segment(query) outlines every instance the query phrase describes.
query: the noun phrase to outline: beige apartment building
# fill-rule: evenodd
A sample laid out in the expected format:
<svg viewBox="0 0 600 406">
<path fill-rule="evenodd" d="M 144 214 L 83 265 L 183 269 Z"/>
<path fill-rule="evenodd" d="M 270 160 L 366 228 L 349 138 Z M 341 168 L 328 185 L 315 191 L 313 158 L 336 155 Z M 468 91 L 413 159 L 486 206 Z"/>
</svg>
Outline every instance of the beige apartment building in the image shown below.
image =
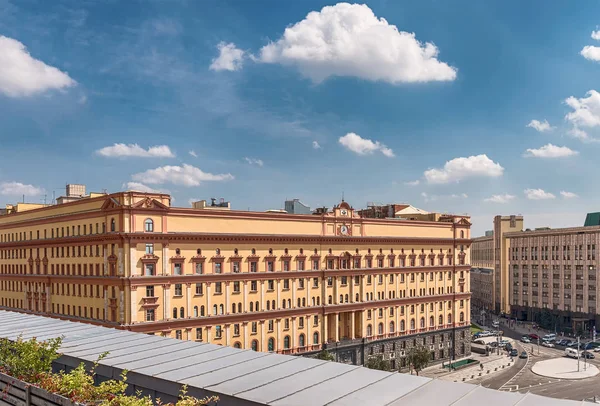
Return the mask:
<svg viewBox="0 0 600 406">
<path fill-rule="evenodd" d="M 468 216 L 427 215 L 428 221 L 393 218 L 363 218 L 344 200 L 333 208 L 306 215 L 231 210 L 228 204 L 199 202 L 191 208 L 172 207 L 170 195 L 129 191 L 111 194 L 91 194 L 72 187 L 57 205 L 10 205 L 0 217 L 0 305 L 4 308 L 104 325 L 141 332 L 255 350 L 294 354 L 311 354 L 326 347 L 335 353 L 339 361 L 360 364 L 371 354 L 382 354 L 397 367 L 402 366 L 408 349 L 416 343 L 430 348 L 433 360 L 442 360 L 453 354 L 460 356 L 470 353 L 470 294 L 469 279 L 470 224 Z"/>
</svg>

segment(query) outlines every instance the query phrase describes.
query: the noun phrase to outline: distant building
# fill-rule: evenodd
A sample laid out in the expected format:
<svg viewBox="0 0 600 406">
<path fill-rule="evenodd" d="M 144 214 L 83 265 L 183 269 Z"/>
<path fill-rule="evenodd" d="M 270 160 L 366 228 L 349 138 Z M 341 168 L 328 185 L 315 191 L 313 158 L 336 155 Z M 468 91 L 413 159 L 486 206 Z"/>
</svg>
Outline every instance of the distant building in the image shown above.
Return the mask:
<svg viewBox="0 0 600 406">
<path fill-rule="evenodd" d="M 485 231 L 485 236 L 488 237 L 492 237 L 493 235 L 493 230 L 487 230 L 489 231 Z"/>
<path fill-rule="evenodd" d="M 424 210 L 415 207 L 409 204 L 391 204 L 383 205 L 372 203 L 368 203 L 366 209 L 359 210 L 358 213 L 362 218 L 395 218 L 407 220 L 435 221 L 439 221 L 442 216 L 438 213 L 430 213 Z"/>
<path fill-rule="evenodd" d="M 310 214 L 312 213 L 310 207 L 304 204 L 298 199 L 295 199 L 291 200 L 286 200 L 285 203 L 285 211 L 290 214 Z"/>
<path fill-rule="evenodd" d="M 494 308 L 493 295 L 493 279 L 494 281 L 493 269 L 487 268 L 472 268 L 470 271 L 470 279 L 472 295 L 472 303 L 475 308 L 478 309 L 490 310 Z"/>
</svg>

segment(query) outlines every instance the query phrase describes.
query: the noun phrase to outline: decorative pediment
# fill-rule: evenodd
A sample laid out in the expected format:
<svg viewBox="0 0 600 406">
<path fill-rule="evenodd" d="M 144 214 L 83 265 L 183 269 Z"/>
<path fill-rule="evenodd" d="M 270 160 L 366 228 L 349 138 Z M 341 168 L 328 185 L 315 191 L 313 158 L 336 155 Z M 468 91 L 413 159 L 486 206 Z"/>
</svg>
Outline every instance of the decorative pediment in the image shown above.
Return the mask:
<svg viewBox="0 0 600 406">
<path fill-rule="evenodd" d="M 119 208 L 122 206 L 117 200 L 111 197 L 107 199 L 106 199 L 101 208 L 103 210 L 108 210 L 112 209 Z"/>
<path fill-rule="evenodd" d="M 156 263 L 159 259 L 159 257 L 153 254 L 147 254 L 140 258 L 143 263 Z"/>
<path fill-rule="evenodd" d="M 141 200 L 133 205 L 132 204 L 132 208 L 141 209 L 150 209 L 167 210 L 168 208 L 169 207 L 160 202 L 156 200 L 149 197 L 145 197 L 147 198 Z"/>
<path fill-rule="evenodd" d="M 461 220 L 457 222 L 458 225 L 469 226 L 473 225 L 467 220 L 465 218 L 461 218 Z"/>
<path fill-rule="evenodd" d="M 116 263 L 118 259 L 118 257 L 114 254 L 112 254 L 107 258 L 109 262 L 114 263 Z"/>
<path fill-rule="evenodd" d="M 186 258 L 183 256 L 179 255 L 175 255 L 175 256 L 170 257 L 170 261 L 173 263 L 180 263 L 184 262 Z"/>
</svg>

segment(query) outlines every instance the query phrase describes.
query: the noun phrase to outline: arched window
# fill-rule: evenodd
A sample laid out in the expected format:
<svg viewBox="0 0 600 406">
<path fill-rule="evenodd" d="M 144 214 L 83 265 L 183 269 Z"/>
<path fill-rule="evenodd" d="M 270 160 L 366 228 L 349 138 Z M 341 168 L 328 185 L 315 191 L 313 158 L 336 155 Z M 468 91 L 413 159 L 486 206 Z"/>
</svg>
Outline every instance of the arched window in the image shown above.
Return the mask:
<svg viewBox="0 0 600 406">
<path fill-rule="evenodd" d="M 285 309 L 286 307 L 286 300 L 284 299 L 282 299 L 282 308 Z"/>
<path fill-rule="evenodd" d="M 317 306 L 320 306 L 320 296 L 317 296 Z"/>
<path fill-rule="evenodd" d="M 392 320 L 389 324 L 389 333 L 394 333 L 395 331 L 395 326 L 393 321 Z"/>
<path fill-rule="evenodd" d="M 220 255 L 221 251 L 220 253 L 220 248 L 217 248 L 216 251 L 215 250 L 217 256 Z"/>
<path fill-rule="evenodd" d="M 270 310 L 270 301 L 267 300 L 266 305 L 267 305 L 267 309 L 265 310 Z"/>
<path fill-rule="evenodd" d="M 213 315 L 217 315 L 217 310 L 218 308 L 216 304 L 214 305 L 213 306 Z"/>
<path fill-rule="evenodd" d="M 297 306 L 298 308 L 301 307 L 301 298 L 298 298 L 297 301 Z"/>
<path fill-rule="evenodd" d="M 420 328 L 425 328 L 425 319 L 422 317 L 421 316 L 420 323 Z"/>
<path fill-rule="evenodd" d="M 275 310 L 276 308 L 276 304 L 275 300 L 272 300 L 272 309 Z"/>
<path fill-rule="evenodd" d="M 111 220 L 111 232 L 117 231 L 116 230 L 116 223 L 114 218 L 112 219 Z"/>
<path fill-rule="evenodd" d="M 242 311 L 242 304 L 240 301 L 238 304 L 238 313 L 241 313 Z"/>
<path fill-rule="evenodd" d="M 305 345 L 305 336 L 304 334 L 300 334 L 299 337 L 299 347 L 304 347 Z"/>
<path fill-rule="evenodd" d="M 462 312 L 460 312 L 459 319 L 460 322 L 464 322 L 464 313 Z"/>
<path fill-rule="evenodd" d="M 258 342 L 257 340 L 253 340 L 251 344 L 251 349 L 254 351 L 258 351 Z"/>
<path fill-rule="evenodd" d="M 290 336 L 285 336 L 284 339 L 284 349 L 289 349 L 290 347 Z"/>
<path fill-rule="evenodd" d="M 234 342 L 234 348 L 241 349 L 241 344 L 240 342 L 236 342 L 235 344 Z"/>
<path fill-rule="evenodd" d="M 312 297 L 312 306 L 315 306 L 315 297 Z"/>
<path fill-rule="evenodd" d="M 383 323 L 379 323 L 378 328 L 378 333 L 379 335 L 384 334 L 384 327 Z"/>
<path fill-rule="evenodd" d="M 275 342 L 274 338 L 269 338 L 268 343 L 268 351 L 271 352 L 275 350 Z"/>
<path fill-rule="evenodd" d="M 367 325 L 367 336 L 372 336 L 372 327 L 369 323 L 369 325 Z"/>
<path fill-rule="evenodd" d="M 254 255 L 256 254 L 256 251 L 253 247 L 251 250 L 251 254 Z"/>
<path fill-rule="evenodd" d="M 255 311 L 253 309 L 253 302 L 250 302 L 249 306 L 250 312 L 251 312 Z"/>
<path fill-rule="evenodd" d="M 219 307 L 219 314 L 221 314 L 221 316 L 224 312 L 224 308 L 223 304 L 220 304 Z"/>
<path fill-rule="evenodd" d="M 234 303 L 232 303 L 232 313 L 236 313 L 236 304 Z"/>
<path fill-rule="evenodd" d="M 464 232 L 462 229 L 460 232 L 460 238 L 463 239 L 464 237 Z"/>
<path fill-rule="evenodd" d="M 198 317 L 198 306 L 194 306 L 193 311 L 194 317 Z"/>
<path fill-rule="evenodd" d="M 450 324 L 452 323 L 452 315 L 450 314 L 448 314 L 447 319 L 447 323 Z"/>
<path fill-rule="evenodd" d="M 415 319 L 411 319 L 410 324 L 410 330 L 415 330 Z"/>
<path fill-rule="evenodd" d="M 405 322 L 406 321 L 402 320 L 400 322 L 400 331 L 403 331 L 401 332 L 405 331 Z"/>
<path fill-rule="evenodd" d="M 144 228 L 145 232 L 153 232 L 154 230 L 154 224 L 152 219 L 146 219 L 144 223 Z"/>
<path fill-rule="evenodd" d="M 319 343 L 319 334 L 318 332 L 314 332 L 313 335 L 313 345 L 318 345 Z"/>
<path fill-rule="evenodd" d="M 345 294 L 345 303 L 348 303 L 349 301 L 349 295 L 347 294 Z"/>
<path fill-rule="evenodd" d="M 432 316 L 430 316 L 429 326 L 432 327 L 434 327 L 434 317 Z"/>
<path fill-rule="evenodd" d="M 260 310 L 259 306 L 259 302 L 257 300 L 255 303 L 255 310 L 258 311 Z"/>
<path fill-rule="evenodd" d="M 177 317 L 177 315 L 178 311 L 176 307 L 174 308 L 173 309 L 173 318 L 176 319 Z"/>
<path fill-rule="evenodd" d="M 359 302 L 359 295 L 360 294 L 356 293 L 355 298 L 355 302 Z"/>
<path fill-rule="evenodd" d="M 306 298 L 302 298 L 302 307 L 306 307 Z"/>
<path fill-rule="evenodd" d="M 441 315 L 439 315 L 438 325 L 439 323 L 439 325 L 443 325 L 443 316 Z"/>
<path fill-rule="evenodd" d="M 200 308 L 200 314 L 201 316 L 205 316 L 205 307 L 203 304 Z"/>
<path fill-rule="evenodd" d="M 291 299 L 288 299 L 288 308 L 289 308 L 293 307 L 291 305 Z"/>
<path fill-rule="evenodd" d="M 342 294 L 340 294 L 340 298 L 339 303 L 343 303 L 344 301 L 343 300 L 344 298 Z"/>
<path fill-rule="evenodd" d="M 185 311 L 184 307 L 181 307 L 180 310 L 180 317 L 183 318 L 185 317 Z"/>
<path fill-rule="evenodd" d="M 328 304 L 332 304 L 332 295 L 329 295 L 328 298 Z"/>
</svg>

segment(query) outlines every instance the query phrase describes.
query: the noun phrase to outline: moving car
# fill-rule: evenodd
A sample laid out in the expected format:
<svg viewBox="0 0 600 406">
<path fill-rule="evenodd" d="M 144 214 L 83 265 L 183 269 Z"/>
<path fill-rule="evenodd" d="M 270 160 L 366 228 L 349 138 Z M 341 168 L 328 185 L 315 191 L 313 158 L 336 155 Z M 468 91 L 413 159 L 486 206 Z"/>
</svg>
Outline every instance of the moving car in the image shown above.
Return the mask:
<svg viewBox="0 0 600 406">
<path fill-rule="evenodd" d="M 546 334 L 543 338 L 544 342 L 545 341 L 555 340 L 556 338 L 556 334 L 552 333 L 548 334 Z"/>
<path fill-rule="evenodd" d="M 526 343 L 530 343 L 531 341 L 528 336 L 524 336 L 521 338 L 521 342 Z"/>
<path fill-rule="evenodd" d="M 589 359 L 594 359 L 595 357 L 596 356 L 592 353 L 588 351 L 583 351 L 581 354 L 582 357 Z"/>
<path fill-rule="evenodd" d="M 524 359 L 528 358 L 528 356 L 527 352 L 523 351 L 519 356 L 519 358 Z"/>
<path fill-rule="evenodd" d="M 534 333 L 528 335 L 528 337 L 532 340 L 537 340 L 541 338 L 536 334 L 532 334 Z"/>
<path fill-rule="evenodd" d="M 476 339 L 472 342 L 475 344 L 486 345 L 485 340 L 481 339 Z"/>
<path fill-rule="evenodd" d="M 543 346 L 551 348 L 555 347 L 555 345 L 550 341 L 544 341 L 540 344 Z"/>
<path fill-rule="evenodd" d="M 565 356 L 573 358 L 578 358 L 578 350 L 571 348 L 566 348 L 565 351 Z"/>
<path fill-rule="evenodd" d="M 518 355 L 518 353 L 517 349 L 513 348 L 510 352 L 510 356 L 513 357 Z"/>
</svg>

